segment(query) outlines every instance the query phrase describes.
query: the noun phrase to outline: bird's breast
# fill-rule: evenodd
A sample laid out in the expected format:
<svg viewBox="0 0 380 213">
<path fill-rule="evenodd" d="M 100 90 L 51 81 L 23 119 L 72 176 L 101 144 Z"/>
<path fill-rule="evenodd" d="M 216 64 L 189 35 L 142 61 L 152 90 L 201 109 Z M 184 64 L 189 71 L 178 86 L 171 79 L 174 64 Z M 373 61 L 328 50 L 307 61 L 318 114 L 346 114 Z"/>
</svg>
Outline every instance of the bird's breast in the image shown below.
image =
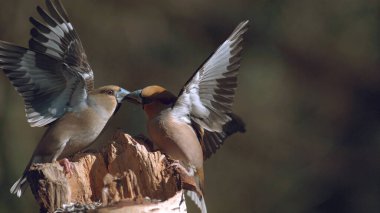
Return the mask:
<svg viewBox="0 0 380 213">
<path fill-rule="evenodd" d="M 67 138 L 66 146 L 61 155 L 65 157 L 73 154 L 82 150 L 88 146 L 96 139 L 103 129 L 106 124 L 108 120 L 99 115 L 93 110 L 89 109 L 81 112 L 71 112 L 67 113 L 52 127 L 53 129 L 51 130 L 55 137 L 60 138 L 57 140 L 66 141 L 61 138 Z"/>
<path fill-rule="evenodd" d="M 153 142 L 158 146 L 160 150 L 169 155 L 173 158 L 182 161 L 198 168 L 200 168 L 203 164 L 203 155 L 201 146 L 196 134 L 192 127 L 186 123 L 180 120 L 174 116 L 170 112 L 162 113 L 155 117 L 148 120 L 148 131 L 149 135 Z"/>
</svg>

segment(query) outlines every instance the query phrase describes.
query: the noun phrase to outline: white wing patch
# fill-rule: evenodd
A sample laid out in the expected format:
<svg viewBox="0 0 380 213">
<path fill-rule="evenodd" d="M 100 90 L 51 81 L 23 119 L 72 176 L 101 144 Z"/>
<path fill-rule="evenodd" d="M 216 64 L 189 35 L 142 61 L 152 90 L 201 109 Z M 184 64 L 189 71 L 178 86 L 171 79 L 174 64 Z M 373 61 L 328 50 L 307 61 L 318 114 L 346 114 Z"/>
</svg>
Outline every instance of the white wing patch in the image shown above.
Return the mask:
<svg viewBox="0 0 380 213">
<path fill-rule="evenodd" d="M 240 66 L 240 57 L 242 36 L 247 29 L 248 20 L 239 24 L 238 26 L 230 36 L 201 67 L 193 76 L 183 88 L 173 108 L 173 113 L 182 117 L 187 117 L 190 122 L 194 121 L 200 125 L 204 129 L 211 131 L 221 132 L 224 124 L 231 120 L 228 114 L 232 112 L 232 106 L 237 85 L 237 80 L 238 70 Z"/>
</svg>

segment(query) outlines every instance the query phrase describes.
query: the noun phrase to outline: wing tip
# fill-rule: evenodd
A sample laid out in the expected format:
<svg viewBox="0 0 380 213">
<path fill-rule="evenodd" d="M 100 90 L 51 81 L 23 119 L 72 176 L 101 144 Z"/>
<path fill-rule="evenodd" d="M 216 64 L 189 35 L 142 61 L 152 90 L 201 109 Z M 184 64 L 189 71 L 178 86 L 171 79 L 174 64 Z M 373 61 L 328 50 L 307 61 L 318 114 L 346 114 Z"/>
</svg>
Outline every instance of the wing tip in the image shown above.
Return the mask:
<svg viewBox="0 0 380 213">
<path fill-rule="evenodd" d="M 249 27 L 249 22 L 251 21 L 247 20 L 243 20 L 245 21 L 240 22 L 231 34 L 229 38 L 228 39 L 228 40 L 233 41 L 237 40 L 247 31 Z"/>
<path fill-rule="evenodd" d="M 246 20 L 245 20 L 239 23 L 241 29 L 244 29 L 249 27 L 250 20 L 248 19 Z"/>
</svg>

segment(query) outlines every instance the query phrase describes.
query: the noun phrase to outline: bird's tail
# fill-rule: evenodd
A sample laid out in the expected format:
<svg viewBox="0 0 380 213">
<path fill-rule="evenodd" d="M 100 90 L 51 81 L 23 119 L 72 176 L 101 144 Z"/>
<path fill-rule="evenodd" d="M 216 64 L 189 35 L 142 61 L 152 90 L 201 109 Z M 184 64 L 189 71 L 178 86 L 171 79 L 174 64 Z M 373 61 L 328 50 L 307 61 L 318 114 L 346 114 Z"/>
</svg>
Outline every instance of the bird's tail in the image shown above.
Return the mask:
<svg viewBox="0 0 380 213">
<path fill-rule="evenodd" d="M 187 196 L 190 197 L 190 198 L 197 206 L 201 211 L 201 213 L 207 213 L 206 202 L 205 204 L 204 196 L 199 196 L 196 192 L 187 190 L 186 193 Z"/>
<path fill-rule="evenodd" d="M 16 197 L 21 197 L 21 196 L 26 189 L 28 185 L 26 182 L 27 179 L 26 178 L 24 174 L 23 176 L 14 183 L 10 190 L 10 193 L 15 194 L 18 196 Z"/>
</svg>

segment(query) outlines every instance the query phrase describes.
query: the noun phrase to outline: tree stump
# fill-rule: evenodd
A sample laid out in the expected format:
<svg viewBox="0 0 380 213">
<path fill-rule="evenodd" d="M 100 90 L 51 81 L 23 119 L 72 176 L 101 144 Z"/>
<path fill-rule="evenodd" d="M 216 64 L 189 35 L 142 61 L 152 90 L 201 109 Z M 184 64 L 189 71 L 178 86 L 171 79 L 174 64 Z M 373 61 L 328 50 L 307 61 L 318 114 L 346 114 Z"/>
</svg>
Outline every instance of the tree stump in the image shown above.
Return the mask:
<svg viewBox="0 0 380 213">
<path fill-rule="evenodd" d="M 114 135 L 111 143 L 107 144 L 101 151 L 92 153 L 79 153 L 71 158 L 73 169 L 72 174 L 64 174 L 62 166 L 57 163 L 36 164 L 32 165 L 27 178 L 35 198 L 39 204 L 41 212 L 77 212 L 81 210 L 86 210 L 98 212 L 186 212 L 186 205 L 184 201 L 183 188 L 191 189 L 194 185 L 191 181 L 187 181 L 176 171 L 169 167 L 171 160 L 158 151 L 153 151 L 143 140 L 134 138 L 118 130 Z"/>
</svg>

